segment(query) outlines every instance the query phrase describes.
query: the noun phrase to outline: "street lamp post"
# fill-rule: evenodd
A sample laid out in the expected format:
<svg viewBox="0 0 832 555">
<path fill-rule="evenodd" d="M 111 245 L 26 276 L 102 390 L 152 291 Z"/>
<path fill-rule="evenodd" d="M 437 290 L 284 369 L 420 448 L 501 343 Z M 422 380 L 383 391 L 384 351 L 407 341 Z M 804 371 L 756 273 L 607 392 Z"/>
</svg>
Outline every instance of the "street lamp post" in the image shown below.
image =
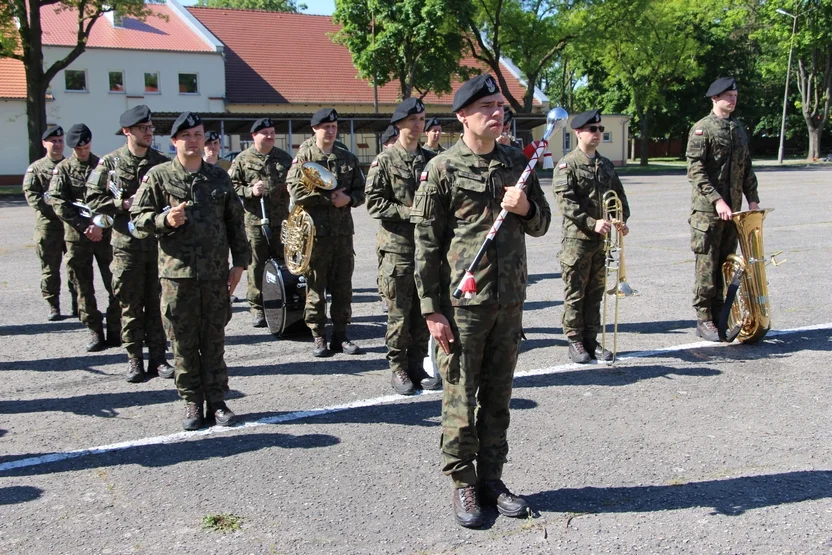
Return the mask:
<svg viewBox="0 0 832 555">
<path fill-rule="evenodd" d="M 776 9 L 777 14 L 785 15 L 793 18 L 793 28 L 791 38 L 787 68 L 787 72 L 784 96 L 782 117 L 781 121 L 780 140 L 778 155 L 778 163 L 782 165 L 784 157 L 785 126 L 786 122 L 790 72 L 794 41 L 796 32 L 797 20 L 797 15 L 793 15 L 782 9 Z"/>
</svg>

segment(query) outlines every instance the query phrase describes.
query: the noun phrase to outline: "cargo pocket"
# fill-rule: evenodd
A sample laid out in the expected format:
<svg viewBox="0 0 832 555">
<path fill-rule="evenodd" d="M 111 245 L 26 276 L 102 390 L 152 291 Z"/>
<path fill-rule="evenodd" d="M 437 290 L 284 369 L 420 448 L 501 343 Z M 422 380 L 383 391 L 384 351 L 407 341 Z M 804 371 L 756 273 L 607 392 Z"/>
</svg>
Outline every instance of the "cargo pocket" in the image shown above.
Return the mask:
<svg viewBox="0 0 832 555">
<path fill-rule="evenodd" d="M 574 267 L 580 258 L 581 256 L 581 251 L 575 243 L 564 238 L 562 241 L 561 249 L 558 255 L 558 259 L 562 267 Z"/>
<path fill-rule="evenodd" d="M 440 364 L 439 367 L 440 371 L 444 370 L 442 378 L 451 384 L 458 384 L 460 379 L 460 364 L 461 354 L 458 340 L 455 340 L 453 346 L 454 347 L 452 353 L 448 355 L 444 355 L 438 345 L 436 347 L 439 353 L 446 359 L 444 364 Z"/>
<path fill-rule="evenodd" d="M 691 227 L 691 250 L 696 254 L 705 254 L 710 250 L 711 242 L 711 227 L 709 219 L 695 212 L 689 219 Z"/>
<path fill-rule="evenodd" d="M 380 293 L 389 301 L 395 302 L 397 297 L 396 292 L 396 266 L 386 257 L 382 259 L 379 282 Z"/>
</svg>

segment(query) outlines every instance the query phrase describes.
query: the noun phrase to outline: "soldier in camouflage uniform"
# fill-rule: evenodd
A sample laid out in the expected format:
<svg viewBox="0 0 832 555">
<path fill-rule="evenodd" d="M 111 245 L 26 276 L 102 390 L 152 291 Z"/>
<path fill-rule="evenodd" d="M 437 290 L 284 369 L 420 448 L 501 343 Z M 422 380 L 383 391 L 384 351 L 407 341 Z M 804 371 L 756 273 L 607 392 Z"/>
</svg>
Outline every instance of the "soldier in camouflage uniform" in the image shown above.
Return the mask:
<svg viewBox="0 0 832 555">
<path fill-rule="evenodd" d="M 553 190 L 563 217 L 561 250 L 559 256 L 564 284 L 564 308 L 562 318 L 563 331 L 568 340 L 570 360 L 577 363 L 587 363 L 599 355 L 604 360 L 612 360 L 613 354 L 605 348 L 599 353 L 598 334 L 601 330 L 600 307 L 604 296 L 605 262 L 604 241 L 610 231 L 612 223 L 604 219 L 602 197 L 608 191 L 616 191 L 622 204 L 624 222 L 617 222 L 618 231 L 624 235 L 628 233 L 626 222 L 630 215 L 628 203 L 623 187 L 611 161 L 595 151 L 602 139 L 604 127 L 600 125 L 601 117 L 598 109 L 575 115 L 571 124 L 577 136 L 577 147 L 558 162 L 553 179 Z"/>
<path fill-rule="evenodd" d="M 444 461 L 443 472 L 454 480 L 453 505 L 456 522 L 465 527 L 479 527 L 483 522 L 480 501 L 496 506 L 501 515 L 525 516 L 529 510 L 525 500 L 512 494 L 500 479 L 508 451 L 509 404 L 522 331 L 522 313 L 527 277 L 525 235 L 542 236 L 547 232 L 552 216 L 536 175 L 532 171 L 524 192 L 514 187 L 528 163 L 521 150 L 496 144 L 502 130 L 503 97 L 494 78 L 486 73 L 466 82 L 455 94 L 452 108 L 464 129 L 464 138 L 430 162 L 410 211 L 415 227 L 416 282 L 422 313 L 437 344 L 436 359 L 444 384 L 441 449 Z M 454 299 L 452 294 L 485 239 L 501 208 L 510 211 L 475 274 L 476 290 L 469 298 Z"/>
<path fill-rule="evenodd" d="M 427 140 L 422 149 L 429 150 L 434 154 L 438 154 L 445 151 L 445 149 L 440 143 L 442 132 L 442 127 L 438 118 L 432 118 L 425 124 L 425 133 L 427 137 Z"/>
<path fill-rule="evenodd" d="M 79 304 L 79 317 L 90 331 L 90 340 L 86 347 L 88 353 L 105 349 L 105 340 L 101 313 L 97 309 L 94 286 L 93 257 L 97 263 L 102 279 L 109 296 L 109 303 L 106 314 L 107 328 L 106 344 L 118 345 L 120 341 L 120 307 L 113 294 L 110 266 L 113 256 L 110 241 L 111 231 L 94 226 L 89 218 L 82 217 L 73 202 L 85 203 L 88 191 L 87 180 L 100 159 L 90 152 L 92 135 L 88 127 L 83 124 L 72 125 L 66 136 L 66 144 L 75 150 L 73 155 L 59 163 L 54 169 L 49 191 L 55 212 L 64 223 L 65 238 L 67 245 L 67 265 L 73 271 Z"/>
<path fill-rule="evenodd" d="M 231 162 L 223 158 L 219 158 L 220 147 L 221 149 L 220 136 L 216 131 L 208 131 L 205 135 L 206 139 L 203 156 L 203 160 L 208 163 L 212 164 L 224 170 L 228 171 L 231 166 Z"/>
<path fill-rule="evenodd" d="M 315 224 L 316 237 L 307 274 L 307 294 L 304 318 L 314 337 L 313 357 L 325 357 L 334 352 L 361 354 L 361 349 L 347 338 L 346 329 L 351 317 L 352 283 L 354 264 L 353 236 L 354 228 L 351 209 L 363 205 L 365 179 L 357 158 L 337 140 L 337 112 L 329 107 L 316 111 L 311 120 L 314 136 L 301 145 L 289 171 L 287 182 L 292 197 L 311 217 Z M 316 188 L 310 192 L 302 182 L 301 165 L 306 162 L 318 163 L 334 174 L 339 184 L 332 192 Z M 328 349 L 325 339 L 327 290 L 331 295 L 330 317 L 333 325 L 332 339 Z"/>
<path fill-rule="evenodd" d="M 130 220 L 129 212 L 142 179 L 152 167 L 168 161 L 167 157 L 152 148 L 153 132 L 150 108 L 140 105 L 124 112 L 120 117 L 120 134 L 127 136 L 127 144 L 101 158 L 96 169 L 90 174 L 87 184 L 89 206 L 97 212 L 113 217 L 114 221 L 111 243 L 113 248 L 113 262 L 111 266 L 113 292 L 121 307 L 122 344 L 128 354 L 128 366 L 125 377 L 128 382 L 137 383 L 145 380 L 145 373 L 142 346 L 146 344 L 149 356 L 147 374 L 173 378 L 173 369 L 165 359 L 167 343 L 162 323 L 159 300 L 161 292 L 158 274 L 158 256 L 157 239 L 153 233 L 143 239 L 135 237 L 129 230 Z M 109 187 L 111 181 L 118 190 L 117 196 Z M 112 179 L 108 172 L 116 172 Z"/>
<path fill-rule="evenodd" d="M 712 84 L 706 94 L 712 100 L 713 108 L 710 114 L 696 123 L 690 131 L 686 154 L 688 162 L 688 179 L 692 186 L 692 207 L 689 222 L 691 229 L 691 247 L 695 255 L 695 282 L 693 290 L 693 306 L 697 315 L 697 335 L 709 341 L 719 342 L 719 337 L 714 320 L 720 317 L 724 301 L 724 286 L 721 268 L 728 256 L 736 252 L 738 241 L 736 227 L 732 219 L 733 212 L 742 210 L 742 196 L 745 195 L 750 210 L 759 209 L 759 202 L 757 178 L 752 168 L 748 138 L 744 127 L 732 114 L 737 105 L 737 82 L 731 77 L 719 79 Z"/>
<path fill-rule="evenodd" d="M 27 169 L 23 184 L 23 192 L 28 203 L 36 212 L 36 219 L 34 235 L 36 250 L 42 268 L 41 289 L 42 295 L 49 305 L 47 320 L 55 321 L 61 318 L 59 298 L 61 280 L 60 268 L 63 255 L 66 251 L 63 222 L 58 218 L 50 204 L 47 193 L 54 168 L 63 159 L 64 141 L 64 130 L 59 126 L 47 129 L 42 136 L 42 144 L 46 151 L 46 156 L 32 163 Z M 72 314 L 77 316 L 77 297 L 72 277 L 68 275 L 68 286 L 72 301 Z"/>
<path fill-rule="evenodd" d="M 137 229 L 159 235 L 159 274 L 161 279 L 163 323 L 174 352 L 175 381 L 179 394 L 186 402 L 183 429 L 190 430 L 201 428 L 203 421 L 203 402 L 207 403 L 207 413 L 220 426 L 229 426 L 235 417 L 225 403 L 225 394 L 228 390 L 228 374 L 224 358 L 225 326 L 231 317 L 229 290 L 235 287 L 249 261 L 249 252 L 243 224 L 242 208 L 226 171 L 203 162 L 204 131 L 200 116 L 184 111 L 171 127 L 171 140 L 178 152 L 173 160 L 153 167 L 144 178 L 130 212 Z M 227 268 L 230 249 L 233 267 Z"/>
<path fill-rule="evenodd" d="M 429 334 L 415 293 L 413 225 L 410 221 L 410 211 L 421 174 L 434 154 L 421 148 L 418 144 L 424 125 L 424 106 L 421 101 L 412 98 L 400 103 L 390 121 L 400 131 L 398 140 L 393 146 L 379 154 L 372 163 L 367 176 L 365 190 L 368 211 L 371 217 L 381 221 L 377 237 L 377 253 L 379 260 L 379 288 L 388 307 L 388 325 L 386 334 L 387 358 L 392 372 L 391 384 L 396 393 L 408 395 L 415 393 L 414 382 L 426 389 L 437 389 L 441 382 L 426 375 L 422 368 L 423 360 L 427 353 Z"/>
<path fill-rule="evenodd" d="M 288 153 L 274 146 L 275 138 L 274 123 L 268 118 L 256 120 L 250 129 L 254 144 L 236 157 L 229 171 L 235 190 L 243 202 L 245 213 L 245 226 L 251 253 L 251 261 L 247 275 L 247 295 L 254 328 L 266 327 L 262 296 L 262 281 L 266 262 L 270 259 L 282 261 L 284 257 L 281 230 L 282 222 L 288 217 L 290 197 L 286 188 L 286 177 L 293 160 Z M 260 222 L 264 216 L 268 218 L 272 236 L 270 241 L 265 235 Z M 261 203 L 261 198 L 266 209 L 264 215 Z"/>
</svg>

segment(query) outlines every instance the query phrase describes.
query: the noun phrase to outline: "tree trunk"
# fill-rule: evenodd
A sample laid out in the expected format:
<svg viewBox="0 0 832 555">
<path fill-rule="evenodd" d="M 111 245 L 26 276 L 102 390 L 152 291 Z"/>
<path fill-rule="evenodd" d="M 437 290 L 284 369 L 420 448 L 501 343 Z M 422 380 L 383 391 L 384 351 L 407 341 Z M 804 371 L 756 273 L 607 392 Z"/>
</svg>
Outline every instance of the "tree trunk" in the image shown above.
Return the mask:
<svg viewBox="0 0 832 555">
<path fill-rule="evenodd" d="M 21 25 L 20 31 L 23 54 L 25 60 L 24 65 L 27 87 L 26 109 L 27 117 L 27 131 L 29 142 L 29 159 L 30 163 L 44 156 L 41 137 L 47 126 L 45 93 L 48 83 L 44 83 L 43 57 L 42 50 L 42 35 L 40 15 L 40 2 L 31 2 L 31 8 L 27 22 Z"/>
<path fill-rule="evenodd" d="M 809 129 L 809 148 L 807 156 L 807 161 L 815 161 L 820 158 L 821 152 L 821 137 L 823 129 L 819 127 Z"/>
<path fill-rule="evenodd" d="M 665 155 L 666 157 L 670 157 L 671 155 L 671 151 L 673 138 L 672 134 L 669 134 L 666 138 L 666 151 Z"/>
<path fill-rule="evenodd" d="M 649 110 L 646 110 L 637 108 L 637 113 L 640 123 L 640 138 L 641 148 L 639 165 L 644 166 L 648 166 L 649 152 L 649 123 L 648 119 L 649 115 Z"/>
</svg>

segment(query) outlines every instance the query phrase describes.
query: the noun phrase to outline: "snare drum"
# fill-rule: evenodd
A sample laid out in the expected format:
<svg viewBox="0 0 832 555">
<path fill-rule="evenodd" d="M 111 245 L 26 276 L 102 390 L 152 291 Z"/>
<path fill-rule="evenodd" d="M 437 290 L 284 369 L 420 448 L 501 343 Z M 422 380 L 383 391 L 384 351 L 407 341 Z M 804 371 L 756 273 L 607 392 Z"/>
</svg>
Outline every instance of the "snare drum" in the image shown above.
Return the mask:
<svg viewBox="0 0 832 555">
<path fill-rule="evenodd" d="M 280 337 L 285 334 L 309 331 L 303 319 L 306 296 L 306 281 L 304 276 L 294 276 L 285 266 L 281 266 L 273 259 L 266 261 L 262 285 L 263 306 L 267 325 L 270 332 Z"/>
</svg>

